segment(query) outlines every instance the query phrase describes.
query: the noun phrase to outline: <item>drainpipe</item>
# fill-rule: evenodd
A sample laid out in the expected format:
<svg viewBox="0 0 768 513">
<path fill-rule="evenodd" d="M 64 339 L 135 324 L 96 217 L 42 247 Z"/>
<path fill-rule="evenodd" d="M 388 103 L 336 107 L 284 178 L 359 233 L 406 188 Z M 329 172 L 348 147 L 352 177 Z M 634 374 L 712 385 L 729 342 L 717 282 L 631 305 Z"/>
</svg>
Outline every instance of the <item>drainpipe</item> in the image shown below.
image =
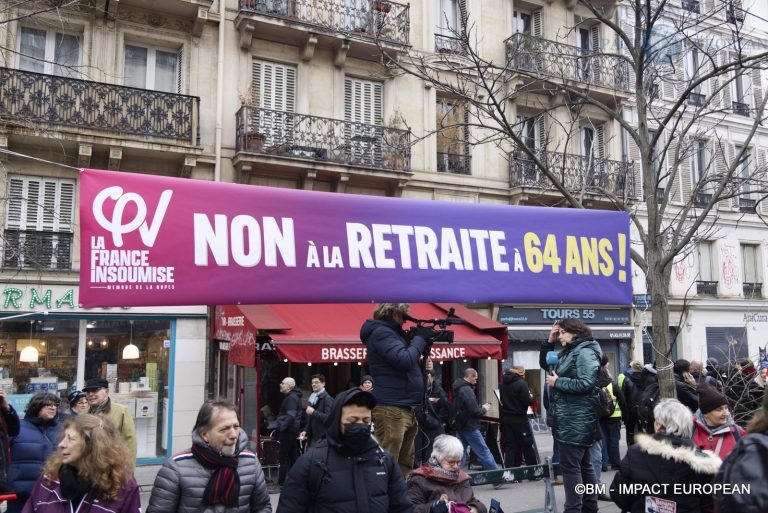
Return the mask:
<svg viewBox="0 0 768 513">
<path fill-rule="evenodd" d="M 217 61 L 217 75 L 216 96 L 215 119 L 215 157 L 214 182 L 221 182 L 221 176 L 222 142 L 223 118 L 224 57 L 224 53 L 226 17 L 226 0 L 219 0 L 218 50 Z"/>
</svg>

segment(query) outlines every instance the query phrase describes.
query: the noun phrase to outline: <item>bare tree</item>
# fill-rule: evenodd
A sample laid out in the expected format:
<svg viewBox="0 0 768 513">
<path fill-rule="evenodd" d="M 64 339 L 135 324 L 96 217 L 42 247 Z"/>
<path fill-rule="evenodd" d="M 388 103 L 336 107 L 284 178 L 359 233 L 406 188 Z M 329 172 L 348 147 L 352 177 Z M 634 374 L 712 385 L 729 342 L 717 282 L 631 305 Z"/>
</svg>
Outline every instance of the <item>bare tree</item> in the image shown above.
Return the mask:
<svg viewBox="0 0 768 513">
<path fill-rule="evenodd" d="M 766 154 L 749 148 L 766 119 L 766 96 L 762 94 L 761 73 L 768 63 L 768 48 L 742 29 L 746 14 L 736 3 L 689 0 L 626 0 L 619 4 L 606 0 L 578 0 L 575 4 L 575 26 L 559 28 L 554 41 L 536 33 L 538 20 L 506 40 L 504 57 L 488 58 L 490 44 L 475 30 L 471 14 L 462 10 L 460 25 L 451 32 L 449 44 L 438 40 L 435 53 L 390 54 L 383 44 L 384 64 L 394 74 L 411 75 L 433 86 L 440 95 L 465 105 L 465 116 L 443 116 L 436 129 L 445 137 L 463 133 L 468 145 L 495 144 L 510 156 L 510 180 L 517 186 L 539 188 L 541 204 L 588 208 L 598 198 L 602 205 L 628 212 L 639 244 L 633 244 L 631 258 L 645 276 L 651 307 L 651 331 L 662 396 L 674 396 L 669 318 L 670 280 L 674 263 L 696 249 L 697 241 L 718 236 L 717 216 L 723 210 L 738 218 L 739 210 L 768 215 Z M 622 153 L 629 166 L 605 158 L 596 139 Z M 738 141 L 726 136 L 725 123 L 737 117 L 740 130 Z M 590 140 L 577 142 L 579 130 L 589 135 Z M 563 43 L 581 39 L 579 47 Z"/>
</svg>

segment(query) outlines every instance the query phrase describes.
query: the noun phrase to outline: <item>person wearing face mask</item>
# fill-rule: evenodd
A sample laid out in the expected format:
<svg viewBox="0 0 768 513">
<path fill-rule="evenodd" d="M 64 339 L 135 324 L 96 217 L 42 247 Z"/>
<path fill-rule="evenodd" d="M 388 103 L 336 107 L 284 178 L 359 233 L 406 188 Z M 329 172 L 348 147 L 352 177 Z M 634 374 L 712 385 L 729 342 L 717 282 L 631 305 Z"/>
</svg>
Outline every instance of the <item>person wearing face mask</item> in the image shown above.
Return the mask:
<svg viewBox="0 0 768 513">
<path fill-rule="evenodd" d="M 392 454 L 383 450 L 371 434 L 372 411 L 376 405 L 376 399 L 371 393 L 355 388 L 343 392 L 336 397 L 326 424 L 327 430 L 325 438 L 298 459 L 289 472 L 279 498 L 277 513 L 394 513 L 412 513 L 413 507 L 407 495 L 405 482 Z"/>
<path fill-rule="evenodd" d="M 255 454 L 247 449 L 248 437 L 240 427 L 235 405 L 223 398 L 205 401 L 198 413 L 197 419 L 192 432 L 192 446 L 190 450 L 171 457 L 159 471 L 155 479 L 146 513 L 209 513 L 225 511 L 229 513 L 271 513 L 272 509 L 262 468 Z"/>
</svg>

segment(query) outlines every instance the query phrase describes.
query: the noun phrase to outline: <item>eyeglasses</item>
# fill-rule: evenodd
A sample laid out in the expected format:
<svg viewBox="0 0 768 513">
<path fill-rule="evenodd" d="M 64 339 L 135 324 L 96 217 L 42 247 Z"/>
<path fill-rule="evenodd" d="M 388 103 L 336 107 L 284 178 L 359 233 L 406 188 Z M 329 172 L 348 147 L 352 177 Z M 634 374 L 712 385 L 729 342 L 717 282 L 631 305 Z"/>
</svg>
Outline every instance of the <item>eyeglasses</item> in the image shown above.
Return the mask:
<svg viewBox="0 0 768 513">
<path fill-rule="evenodd" d="M 444 462 L 449 465 L 453 466 L 455 465 L 456 466 L 460 465 L 461 460 L 459 459 L 443 459 L 443 463 Z"/>
<path fill-rule="evenodd" d="M 59 406 L 59 404 L 57 403 L 47 403 L 49 404 L 45 404 L 44 407 L 49 408 L 58 408 Z"/>
</svg>

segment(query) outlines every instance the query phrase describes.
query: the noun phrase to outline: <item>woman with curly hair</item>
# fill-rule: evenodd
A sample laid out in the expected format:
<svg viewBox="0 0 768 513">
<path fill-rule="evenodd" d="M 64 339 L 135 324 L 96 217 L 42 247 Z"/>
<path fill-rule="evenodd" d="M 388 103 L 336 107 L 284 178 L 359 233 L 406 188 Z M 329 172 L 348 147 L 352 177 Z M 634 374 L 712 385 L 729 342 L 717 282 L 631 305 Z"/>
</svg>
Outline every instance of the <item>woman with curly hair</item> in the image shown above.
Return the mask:
<svg viewBox="0 0 768 513">
<path fill-rule="evenodd" d="M 88 511 L 94 506 L 103 513 L 140 513 L 141 506 L 138 486 L 129 469 L 127 453 L 120 434 L 109 419 L 91 414 L 83 414 L 67 418 L 62 427 L 63 437 L 56 450 L 46 463 L 42 475 L 38 478 L 22 513 L 70 513 L 74 511 Z"/>
</svg>

